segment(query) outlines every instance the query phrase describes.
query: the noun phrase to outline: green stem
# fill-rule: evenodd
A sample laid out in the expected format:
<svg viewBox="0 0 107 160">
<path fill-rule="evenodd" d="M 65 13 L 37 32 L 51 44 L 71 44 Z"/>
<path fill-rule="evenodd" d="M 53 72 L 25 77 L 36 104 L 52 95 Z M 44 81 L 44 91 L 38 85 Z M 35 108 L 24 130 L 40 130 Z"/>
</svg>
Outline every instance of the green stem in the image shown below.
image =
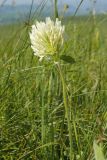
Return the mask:
<svg viewBox="0 0 107 160">
<path fill-rule="evenodd" d="M 45 67 L 43 70 L 41 82 L 41 97 L 40 95 L 41 99 L 41 136 L 42 146 L 46 144 L 47 142 L 47 125 L 48 127 L 47 120 L 47 113 L 48 115 L 47 110 L 47 106 L 45 102 L 45 97 L 47 88 L 47 84 L 44 88 L 43 84 L 46 80 L 45 71 Z M 42 154 L 43 158 L 47 157 L 47 148 L 44 147 L 42 150 L 43 156 Z"/>
<path fill-rule="evenodd" d="M 63 88 L 63 100 L 65 108 L 65 112 L 67 120 L 68 126 L 69 137 L 70 149 L 70 160 L 73 160 L 73 156 L 72 145 L 72 135 L 71 128 L 70 115 L 70 111 L 68 107 L 67 98 L 67 93 L 66 86 L 62 71 L 60 65 L 61 64 L 57 64 L 59 73 L 60 73 L 60 76 Z"/>
<path fill-rule="evenodd" d="M 45 111 L 47 111 L 46 106 L 44 101 L 45 93 L 45 88 L 41 85 L 42 86 L 41 89 L 41 108 L 42 106 L 41 111 L 41 126 L 42 140 L 42 144 L 43 146 L 46 142 L 46 125 L 47 127 L 46 120 L 47 115 L 46 117 L 47 112 Z M 43 70 L 43 76 L 42 83 L 43 85 L 44 78 L 44 74 L 45 70 Z"/>
<path fill-rule="evenodd" d="M 50 114 L 50 108 L 52 111 L 52 103 L 51 105 L 52 101 L 52 80 L 53 76 L 52 75 L 52 70 L 49 78 L 49 82 L 48 86 L 49 84 L 48 89 L 48 107 L 49 111 L 48 111 Z M 53 117 L 51 116 L 50 120 L 51 126 L 49 128 L 48 139 L 49 137 L 49 142 L 54 143 L 54 130 L 53 121 Z M 54 145 L 50 146 L 52 147 L 49 147 L 50 156 L 49 159 L 52 160 L 54 159 Z"/>
<path fill-rule="evenodd" d="M 57 5 L 58 1 L 56 0 L 54 0 L 54 13 L 55 19 L 58 18 L 58 9 Z"/>
</svg>

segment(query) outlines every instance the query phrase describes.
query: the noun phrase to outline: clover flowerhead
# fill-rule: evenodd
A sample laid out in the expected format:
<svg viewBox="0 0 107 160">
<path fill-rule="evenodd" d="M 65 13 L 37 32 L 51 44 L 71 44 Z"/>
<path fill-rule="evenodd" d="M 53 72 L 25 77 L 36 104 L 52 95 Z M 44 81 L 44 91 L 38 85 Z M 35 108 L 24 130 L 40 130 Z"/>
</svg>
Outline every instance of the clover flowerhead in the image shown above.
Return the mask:
<svg viewBox="0 0 107 160">
<path fill-rule="evenodd" d="M 44 57 L 52 56 L 56 54 L 59 54 L 59 52 L 63 45 L 64 39 L 64 28 L 65 30 L 64 26 L 61 25 L 61 21 L 58 20 L 58 17 L 55 22 L 50 19 L 50 17 L 48 17 L 45 22 L 39 22 L 37 21 L 35 25 L 32 25 L 32 28 L 30 33 L 31 47 L 33 49 L 34 55 L 38 56 L 41 60 Z"/>
</svg>

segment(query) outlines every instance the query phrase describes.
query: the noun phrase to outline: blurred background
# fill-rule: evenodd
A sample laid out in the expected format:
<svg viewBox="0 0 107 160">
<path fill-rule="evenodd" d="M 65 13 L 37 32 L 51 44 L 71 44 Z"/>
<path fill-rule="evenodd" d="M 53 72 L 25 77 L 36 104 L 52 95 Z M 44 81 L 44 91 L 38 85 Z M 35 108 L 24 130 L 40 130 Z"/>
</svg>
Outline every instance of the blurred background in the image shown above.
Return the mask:
<svg viewBox="0 0 107 160">
<path fill-rule="evenodd" d="M 20 22 L 24 20 L 29 16 L 29 12 L 31 12 L 31 14 L 34 14 L 34 12 L 36 17 L 36 15 L 35 10 L 37 13 L 37 8 L 40 12 L 41 9 L 41 14 L 38 16 L 44 17 L 48 16 L 53 15 L 53 5 L 54 1 L 52 0 L 15 0 L 0 0 L 0 24 L 8 24 L 12 22 Z M 86 15 L 92 13 L 93 9 L 95 10 L 96 14 L 106 14 L 107 12 L 107 0 L 61 0 L 59 1 L 58 2 L 58 6 L 59 14 L 63 13 L 64 7 L 67 6 L 67 10 L 65 14 L 65 16 L 72 16 L 78 8 L 76 15 Z M 32 9 L 31 11 L 31 7 L 32 5 Z"/>
</svg>

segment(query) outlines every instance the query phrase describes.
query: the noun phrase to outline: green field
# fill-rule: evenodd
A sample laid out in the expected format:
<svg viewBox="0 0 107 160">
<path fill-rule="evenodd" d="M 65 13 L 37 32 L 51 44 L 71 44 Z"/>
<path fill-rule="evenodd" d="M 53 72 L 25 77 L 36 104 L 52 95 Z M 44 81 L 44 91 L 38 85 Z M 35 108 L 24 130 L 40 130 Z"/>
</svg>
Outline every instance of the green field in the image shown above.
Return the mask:
<svg viewBox="0 0 107 160">
<path fill-rule="evenodd" d="M 44 60 L 41 63 L 38 58 L 32 54 L 33 52 L 30 46 L 29 33 L 31 29 L 30 25 L 24 24 L 18 24 L 16 25 L 12 25 L 0 26 L 0 160 L 69 160 L 69 152 L 70 150 L 69 139 L 67 117 L 64 105 L 63 88 L 60 76 L 56 65 Z M 65 24 L 66 31 L 66 35 L 64 49 L 64 54 L 72 57 L 76 61 L 72 64 L 61 60 L 60 62 L 65 84 L 66 97 L 68 108 L 70 115 L 71 134 L 72 142 L 72 160 L 95 160 L 94 156 L 93 143 L 95 140 L 100 145 L 102 145 L 104 155 L 107 159 L 107 28 L 107 17 L 98 15 L 95 20 L 93 16 L 79 17 L 74 17 L 65 18 L 62 23 Z M 98 160 L 105 160 L 103 159 L 95 159 Z"/>
</svg>

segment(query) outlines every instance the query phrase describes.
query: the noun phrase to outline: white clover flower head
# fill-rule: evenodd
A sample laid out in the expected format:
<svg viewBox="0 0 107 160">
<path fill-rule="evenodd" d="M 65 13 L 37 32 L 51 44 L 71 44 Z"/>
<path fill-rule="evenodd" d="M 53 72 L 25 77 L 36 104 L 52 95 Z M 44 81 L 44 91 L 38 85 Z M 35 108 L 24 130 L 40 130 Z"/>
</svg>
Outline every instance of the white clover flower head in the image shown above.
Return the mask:
<svg viewBox="0 0 107 160">
<path fill-rule="evenodd" d="M 58 20 L 58 17 L 55 22 L 50 19 L 50 17 L 48 17 L 47 19 L 46 17 L 46 22 L 41 22 L 43 21 L 39 22 L 37 21 L 35 25 L 32 25 L 32 29 L 30 34 L 31 46 L 32 50 L 33 48 L 34 54 L 34 55 L 38 56 L 41 60 L 43 57 L 47 57 L 55 54 L 59 54 L 58 53 L 63 45 L 64 39 L 64 33 L 65 27 L 61 25 L 61 21 Z"/>
</svg>

